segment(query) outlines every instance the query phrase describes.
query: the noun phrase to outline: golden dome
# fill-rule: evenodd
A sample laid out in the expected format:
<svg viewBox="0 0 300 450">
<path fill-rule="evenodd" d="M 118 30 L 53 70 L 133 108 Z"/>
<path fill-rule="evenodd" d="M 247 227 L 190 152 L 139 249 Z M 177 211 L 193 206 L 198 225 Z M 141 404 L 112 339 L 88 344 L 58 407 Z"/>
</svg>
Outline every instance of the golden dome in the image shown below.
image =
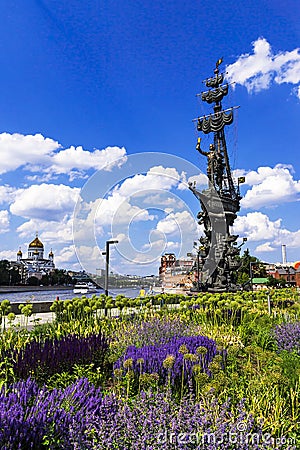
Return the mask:
<svg viewBox="0 0 300 450">
<path fill-rule="evenodd" d="M 51 248 L 49 255 L 49 257 L 53 257 L 54 255 L 52 251 L 52 250 Z"/>
<path fill-rule="evenodd" d="M 19 250 L 17 253 L 17 255 L 18 255 L 22 256 L 22 252 L 20 247 Z"/>
<path fill-rule="evenodd" d="M 37 247 L 40 248 L 44 248 L 44 245 L 43 244 L 39 239 L 37 234 L 36 237 L 31 243 L 30 241 L 29 248 Z"/>
</svg>

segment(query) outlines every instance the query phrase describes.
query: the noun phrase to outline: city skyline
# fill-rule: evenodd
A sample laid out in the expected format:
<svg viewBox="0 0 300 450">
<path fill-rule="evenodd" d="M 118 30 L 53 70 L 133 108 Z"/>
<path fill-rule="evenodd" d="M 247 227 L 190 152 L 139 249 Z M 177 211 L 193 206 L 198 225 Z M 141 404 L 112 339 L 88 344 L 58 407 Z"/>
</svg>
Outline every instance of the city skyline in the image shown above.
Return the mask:
<svg viewBox="0 0 300 450">
<path fill-rule="evenodd" d="M 300 98 L 300 5 L 290 0 L 283 7 L 279 1 L 244 2 L 242 8 L 236 9 L 236 2 L 230 0 L 225 4 L 219 0 L 204 8 L 202 2 L 142 2 L 100 2 L 72 5 L 65 1 L 31 0 L 24 6 L 3 1 L 0 7 L 3 23 L 0 33 L 2 64 L 0 76 L 2 94 L 0 104 L 0 259 L 13 259 L 21 245 L 23 253 L 37 230 L 46 248 L 53 248 L 56 267 L 78 270 L 94 270 L 104 264 L 101 254 L 107 239 L 116 238 L 120 241 L 111 251 L 112 270 L 121 273 L 157 273 L 162 250 L 182 256 L 189 252 L 201 231 L 195 219 L 200 208 L 187 187 L 189 179 L 201 186 L 206 184 L 206 160 L 195 150 L 198 134 L 192 120 L 211 111 L 195 95 L 206 89 L 203 80 L 212 75 L 217 60 L 222 57 L 221 71 L 225 71 L 230 92 L 223 107 L 237 106 L 234 123 L 226 132 L 231 167 L 235 178 L 245 175 L 246 183 L 241 186 L 241 209 L 233 231 L 248 240 L 245 248 L 262 260 L 272 262 L 281 261 L 281 245 L 286 244 L 288 261 L 300 260 L 299 195 L 300 191 L 298 141 Z M 203 148 L 208 149 L 212 137 L 201 135 Z"/>
</svg>

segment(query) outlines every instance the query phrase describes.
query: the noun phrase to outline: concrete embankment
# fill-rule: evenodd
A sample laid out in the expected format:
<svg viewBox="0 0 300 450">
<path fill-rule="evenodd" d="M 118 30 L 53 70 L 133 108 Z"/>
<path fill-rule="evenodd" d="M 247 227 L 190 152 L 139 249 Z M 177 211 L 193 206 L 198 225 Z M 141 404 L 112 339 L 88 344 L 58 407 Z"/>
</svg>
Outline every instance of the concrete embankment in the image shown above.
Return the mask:
<svg viewBox="0 0 300 450">
<path fill-rule="evenodd" d="M 15 293 L 22 292 L 51 291 L 64 290 L 68 291 L 73 289 L 73 286 L 0 286 L 0 294 L 3 293 Z"/>
<path fill-rule="evenodd" d="M 31 305 L 32 303 L 32 313 L 49 313 L 50 311 L 50 306 L 51 306 L 53 302 L 51 301 L 47 302 L 30 302 Z M 17 315 L 21 314 L 19 307 L 22 303 L 23 305 L 27 303 L 23 303 L 20 302 L 16 303 L 12 303 L 10 304 L 11 308 L 10 312 L 11 312 Z"/>
</svg>

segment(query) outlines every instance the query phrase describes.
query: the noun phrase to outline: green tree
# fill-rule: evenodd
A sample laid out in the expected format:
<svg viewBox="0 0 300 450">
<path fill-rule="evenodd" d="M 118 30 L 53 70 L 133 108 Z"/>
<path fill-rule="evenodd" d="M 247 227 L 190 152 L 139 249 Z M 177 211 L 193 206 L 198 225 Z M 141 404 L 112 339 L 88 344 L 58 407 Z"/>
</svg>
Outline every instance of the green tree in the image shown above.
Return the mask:
<svg viewBox="0 0 300 450">
<path fill-rule="evenodd" d="M 51 284 L 54 285 L 61 285 L 72 284 L 72 277 L 70 277 L 65 269 L 55 269 L 51 274 L 50 279 L 51 277 Z"/>
<path fill-rule="evenodd" d="M 283 277 L 280 277 L 279 281 L 278 279 L 279 285 L 283 288 L 285 288 L 287 284 L 287 280 Z"/>
<path fill-rule="evenodd" d="M 245 272 L 240 272 L 238 275 L 238 279 L 237 279 L 239 284 L 243 285 L 247 283 L 250 279 L 249 275 Z"/>
<path fill-rule="evenodd" d="M 36 277 L 34 276 L 32 276 L 27 279 L 27 284 L 31 286 L 38 286 L 40 284 L 40 280 Z"/>
<path fill-rule="evenodd" d="M 279 280 L 273 277 L 274 276 L 269 276 L 268 279 L 267 285 L 271 287 L 276 287 L 274 288 L 278 287 L 279 283 L 280 284 Z"/>
<path fill-rule="evenodd" d="M 41 279 L 41 284 L 44 286 L 48 286 L 50 283 L 49 275 L 43 275 Z"/>
<path fill-rule="evenodd" d="M 14 268 L 10 268 L 9 271 L 9 284 L 11 285 L 15 285 L 21 282 L 21 276 L 18 270 L 19 269 Z"/>
<path fill-rule="evenodd" d="M 11 267 L 10 262 L 7 260 L 1 260 L 0 263 L 0 285 L 14 285 L 20 282 L 21 278 L 21 277 L 17 268 Z"/>
<path fill-rule="evenodd" d="M 10 274 L 9 275 L 10 264 L 8 260 L 0 260 L 0 285 L 7 285 L 9 284 Z"/>
<path fill-rule="evenodd" d="M 240 263 L 241 263 L 238 275 L 238 283 L 243 284 L 250 280 L 252 274 L 252 278 L 259 277 L 266 277 L 266 270 L 264 265 L 259 259 L 255 257 L 250 255 L 249 249 L 245 249 L 244 254 L 240 258 Z"/>
</svg>

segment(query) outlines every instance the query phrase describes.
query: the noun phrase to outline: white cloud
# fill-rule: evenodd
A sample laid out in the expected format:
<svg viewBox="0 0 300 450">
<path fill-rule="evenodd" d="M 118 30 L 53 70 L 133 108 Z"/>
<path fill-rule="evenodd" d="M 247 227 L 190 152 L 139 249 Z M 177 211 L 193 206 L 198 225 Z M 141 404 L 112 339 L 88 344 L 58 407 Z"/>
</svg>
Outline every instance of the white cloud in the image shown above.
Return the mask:
<svg viewBox="0 0 300 450">
<path fill-rule="evenodd" d="M 165 252 L 166 251 L 170 252 L 174 252 L 181 248 L 181 244 L 180 242 L 172 241 L 166 241 L 162 239 L 160 239 L 152 242 L 143 246 L 143 250 L 147 250 L 151 248 L 151 247 L 155 247 L 160 250 L 164 250 L 159 254 L 158 260 L 160 260 L 161 254 Z"/>
<path fill-rule="evenodd" d="M 9 250 L 4 250 L 0 251 L 0 260 L 5 260 L 3 259 L 10 261 L 16 261 L 17 255 L 17 251 Z"/>
<path fill-rule="evenodd" d="M 246 236 L 249 241 L 253 241 L 270 240 L 278 238 L 281 230 L 281 219 L 276 219 L 278 220 L 272 222 L 267 215 L 260 212 L 252 212 L 254 213 L 249 213 L 245 216 L 238 216 L 233 226 L 234 234 L 238 234 L 242 236 Z"/>
<path fill-rule="evenodd" d="M 39 174 L 32 175 L 28 175 L 25 177 L 26 179 L 27 180 L 34 183 L 41 183 L 48 182 L 51 180 L 57 179 L 58 177 L 50 173 L 46 174 L 38 175 Z M 39 170 L 39 168 L 36 168 L 36 170 Z M 72 181 L 71 178 L 70 181 Z"/>
<path fill-rule="evenodd" d="M 53 151 L 58 149 L 61 147 L 59 143 L 49 138 L 44 138 L 41 134 L 29 135 L 2 133 L 0 136 L 0 151 L 1 155 L 0 166 L 0 174 L 10 171 L 15 170 L 20 167 L 26 165 L 46 162 L 49 156 Z"/>
<path fill-rule="evenodd" d="M 144 204 L 154 209 L 161 210 L 162 207 L 166 213 L 168 210 L 169 212 L 173 211 L 173 209 L 178 207 L 179 200 L 177 196 L 172 196 L 165 192 L 161 192 L 157 194 L 150 194 L 146 196 L 143 200 L 143 204 Z"/>
<path fill-rule="evenodd" d="M 83 149 L 81 146 L 77 147 L 71 146 L 70 148 L 60 151 L 52 156 L 50 161 L 51 165 L 47 169 L 48 172 L 55 173 L 66 173 L 73 172 L 74 177 L 74 169 L 78 169 L 81 171 L 92 169 L 97 170 L 111 170 L 114 166 L 120 167 L 126 160 L 126 151 L 124 147 L 121 148 L 117 147 L 108 147 L 102 150 L 95 149 L 95 150 L 91 152 Z"/>
<path fill-rule="evenodd" d="M 28 179 L 32 181 L 47 181 L 57 174 L 68 174 L 71 180 L 79 177 L 81 178 L 85 176 L 84 171 L 91 169 L 96 170 L 110 170 L 115 166 L 120 167 L 126 160 L 126 150 L 115 146 L 106 148 L 101 150 L 97 149 L 92 151 L 84 150 L 81 146 L 77 147 L 72 146 L 67 149 L 62 149 L 62 145 L 50 138 L 46 138 L 40 134 L 29 135 L 2 133 L 0 136 L 0 151 L 1 155 L 0 168 L 0 174 L 15 170 L 21 167 L 33 173 L 38 171 L 39 174 Z M 44 177 L 41 173 L 45 173 Z"/>
<path fill-rule="evenodd" d="M 270 242 L 266 242 L 266 243 L 261 244 L 256 247 L 255 251 L 259 253 L 268 252 L 272 252 L 276 250 L 276 248 L 272 246 Z"/>
<path fill-rule="evenodd" d="M 130 178 L 126 178 L 123 182 L 118 185 L 108 194 L 107 198 L 99 199 L 88 204 L 84 202 L 80 208 L 84 213 L 86 219 L 81 222 L 77 218 L 76 227 L 76 241 L 84 239 L 83 231 L 87 229 L 94 230 L 95 226 L 97 235 L 103 235 L 103 227 L 110 226 L 110 231 L 114 236 L 120 233 L 128 232 L 130 224 L 134 222 L 143 222 L 156 219 L 154 215 L 149 212 L 153 210 L 153 197 L 160 200 L 158 209 L 159 211 L 172 210 L 172 206 L 178 206 L 180 198 L 172 199 L 169 194 L 172 187 L 177 186 L 180 180 L 180 174 L 173 168 L 165 168 L 161 166 L 156 166 L 149 169 L 146 174 L 137 174 Z"/>
<path fill-rule="evenodd" d="M 176 169 L 172 168 L 165 168 L 161 166 L 157 166 L 149 169 L 146 174 L 138 174 L 130 178 L 125 179 L 123 183 L 115 187 L 111 195 L 106 199 L 101 200 L 97 207 L 97 223 L 103 225 L 111 224 L 115 226 L 118 224 L 129 224 L 133 221 L 142 221 L 153 220 L 154 216 L 149 214 L 148 208 L 144 208 L 146 203 L 148 207 L 153 207 L 153 197 L 159 202 L 158 209 L 165 210 L 165 207 L 176 206 L 180 202 L 182 203 L 181 199 L 170 197 L 169 192 L 173 187 L 177 186 L 180 180 L 180 176 Z"/>
<path fill-rule="evenodd" d="M 1 210 L 0 213 L 0 233 L 4 233 L 9 231 L 9 215 L 7 210 Z"/>
<path fill-rule="evenodd" d="M 77 270 L 82 270 L 82 268 L 79 263 L 76 255 L 74 245 L 69 245 L 71 246 L 66 246 L 58 250 L 54 255 L 54 260 L 56 267 L 65 267 L 69 269 L 79 271 Z"/>
<path fill-rule="evenodd" d="M 131 178 L 127 178 L 122 184 L 121 186 L 117 186 L 115 190 L 125 197 L 136 196 L 141 192 L 141 195 L 145 195 L 145 190 L 163 190 L 168 191 L 177 186 L 180 180 L 180 175 L 175 168 L 165 168 L 162 166 L 156 166 L 149 169 L 149 171 L 145 174 L 138 174 Z"/>
<path fill-rule="evenodd" d="M 157 230 L 165 234 L 170 235 L 177 234 L 184 235 L 188 234 L 192 235 L 196 235 L 197 231 L 197 225 L 195 220 L 188 211 L 183 211 L 181 212 L 171 213 L 157 223 Z"/>
<path fill-rule="evenodd" d="M 294 89 L 294 91 L 295 95 L 299 98 L 300 101 L 300 86 L 298 86 L 298 87 Z"/>
<path fill-rule="evenodd" d="M 187 181 L 184 173 L 182 173 L 182 182 L 179 184 L 178 189 L 181 190 L 187 190 L 190 183 L 191 183 L 197 187 L 202 186 L 207 186 L 208 182 L 208 180 L 207 175 L 206 175 L 203 173 L 189 177 Z"/>
<path fill-rule="evenodd" d="M 22 239 L 28 238 L 29 240 L 33 239 L 34 233 L 38 231 L 40 239 L 48 246 L 54 247 L 58 245 L 69 243 L 73 241 L 72 228 L 73 219 L 66 216 L 60 221 L 58 223 L 57 221 L 34 219 L 25 222 L 17 228 L 17 232 Z"/>
<path fill-rule="evenodd" d="M 284 244 L 288 245 L 291 248 L 296 248 L 300 247 L 300 229 L 295 231 L 290 231 L 282 226 L 282 219 L 280 218 L 274 221 L 270 220 L 268 216 L 260 212 L 253 212 L 248 214 L 245 216 L 238 216 L 233 227 L 233 233 L 236 234 L 247 237 L 249 242 L 258 242 L 257 251 L 262 252 L 272 251 Z"/>
<path fill-rule="evenodd" d="M 29 219 L 33 218 L 35 219 L 59 221 L 68 214 L 72 213 L 80 190 L 77 188 L 72 188 L 63 184 L 59 185 L 49 184 L 43 184 L 39 185 L 33 185 L 26 189 L 22 189 L 17 192 L 15 200 L 10 206 L 10 210 L 12 214 L 24 217 Z"/>
<path fill-rule="evenodd" d="M 226 67 L 227 79 L 230 82 L 234 82 L 245 86 L 249 92 L 258 92 L 264 89 L 268 89 L 273 81 L 278 84 L 287 83 L 298 85 L 300 81 L 300 49 L 298 48 L 291 51 L 286 51 L 273 53 L 270 43 L 264 38 L 260 36 L 253 44 L 253 54 L 246 53 L 239 56 L 236 62 Z M 299 85 L 297 88 L 299 94 Z"/>
<path fill-rule="evenodd" d="M 299 199 L 300 187 L 300 181 L 294 179 L 292 174 L 293 170 L 292 166 L 288 165 L 278 164 L 274 168 L 268 167 L 260 167 L 255 171 L 246 172 L 239 170 L 239 176 L 243 175 L 246 179 L 246 184 L 247 184 L 253 187 L 247 191 L 244 197 L 241 201 L 241 206 L 245 208 L 251 208 L 255 209 L 267 206 L 275 206 L 287 202 L 295 201 Z"/>
<path fill-rule="evenodd" d="M 147 266 L 159 261 L 166 248 L 166 243 L 161 233 L 156 230 L 151 230 L 149 234 L 142 236 L 142 242 L 135 242 L 135 236 L 129 237 L 128 235 L 122 234 L 116 235 L 119 242 L 114 249 L 114 254 L 112 257 L 113 268 L 118 265 L 122 260 L 131 263 L 142 264 Z"/>
<path fill-rule="evenodd" d="M 0 204 L 7 203 L 9 203 L 14 199 L 17 189 L 14 188 L 6 185 L 2 186 L 0 186 Z"/>
<path fill-rule="evenodd" d="M 80 267 L 85 270 L 96 274 L 96 268 L 99 268 L 99 263 L 103 257 L 100 248 L 96 245 L 83 245 L 76 247 L 75 252 L 76 250 L 77 260 L 79 260 Z M 71 258 L 70 251 L 69 249 L 68 253 Z M 111 249 L 111 253 L 113 254 L 113 249 Z M 111 257 L 110 260 L 111 262 Z"/>
<path fill-rule="evenodd" d="M 131 222 L 153 220 L 154 217 L 145 209 L 130 204 L 130 198 L 128 199 L 124 197 L 117 192 L 114 192 L 111 196 L 105 199 L 95 202 L 96 211 L 95 218 L 95 223 L 97 227 L 110 226 L 114 228 L 131 223 Z M 91 215 L 94 215 L 93 211 Z"/>
</svg>

